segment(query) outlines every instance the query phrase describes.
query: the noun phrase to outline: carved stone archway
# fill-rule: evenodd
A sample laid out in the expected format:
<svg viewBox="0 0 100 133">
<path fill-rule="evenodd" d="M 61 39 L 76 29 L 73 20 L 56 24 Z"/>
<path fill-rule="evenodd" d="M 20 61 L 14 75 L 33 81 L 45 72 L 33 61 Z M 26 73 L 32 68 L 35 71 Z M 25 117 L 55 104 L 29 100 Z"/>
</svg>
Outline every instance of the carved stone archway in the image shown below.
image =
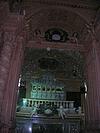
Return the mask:
<svg viewBox="0 0 100 133">
<path fill-rule="evenodd" d="M 88 93 L 86 101 L 86 119 L 90 125 L 91 121 L 94 126 L 96 122 L 100 121 L 100 69 L 99 71 L 100 65 L 100 47 L 97 41 L 93 39 L 90 44 L 79 46 L 71 44 L 65 45 L 67 44 L 61 44 L 57 45 L 56 42 L 53 47 L 52 47 L 50 43 L 44 42 L 39 42 L 31 41 L 27 42 L 26 31 L 23 30 L 25 26 L 24 23 L 25 21 L 23 16 L 12 14 L 8 12 L 8 6 L 4 7 L 7 8 L 6 15 L 7 13 L 7 19 L 2 21 L 5 23 L 1 23 L 2 27 L 0 33 L 3 33 L 4 40 L 0 55 L 0 75 L 1 73 L 0 80 L 0 104 L 1 118 L 0 116 L 2 128 L 1 127 L 0 132 L 3 133 L 13 132 L 14 131 L 9 131 L 10 128 L 12 130 L 13 123 L 15 119 L 16 102 L 17 96 L 17 85 L 22 62 L 24 54 L 24 50 L 26 43 L 27 43 L 27 47 L 40 48 L 45 48 L 49 47 L 53 49 L 62 49 L 67 51 L 68 50 L 76 50 L 87 53 L 86 54 L 86 75 L 88 83 Z M 26 20 L 27 22 L 27 20 L 35 18 L 34 16 L 41 12 L 42 9 L 47 10 L 47 8 L 42 8 L 38 10 L 35 10 L 34 15 L 29 16 Z M 84 18 L 84 22 L 88 23 L 88 21 L 85 15 L 85 13 L 83 17 L 83 15 L 80 17 Z M 80 14 L 77 9 L 76 14 L 80 15 Z M 74 10 L 70 9 L 68 9 L 72 11 Z M 89 47 L 87 49 L 86 45 L 87 46 Z M 60 9 L 63 7 L 59 7 Z M 66 11 L 66 7 L 64 7 L 65 9 Z"/>
</svg>

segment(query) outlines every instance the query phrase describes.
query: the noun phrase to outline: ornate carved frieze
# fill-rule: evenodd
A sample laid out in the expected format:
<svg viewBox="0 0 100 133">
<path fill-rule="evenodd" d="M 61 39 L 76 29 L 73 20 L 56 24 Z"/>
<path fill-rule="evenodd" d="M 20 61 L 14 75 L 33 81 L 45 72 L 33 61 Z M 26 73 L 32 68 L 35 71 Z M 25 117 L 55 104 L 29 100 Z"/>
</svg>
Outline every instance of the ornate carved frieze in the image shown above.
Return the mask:
<svg viewBox="0 0 100 133">
<path fill-rule="evenodd" d="M 96 8 L 97 4 L 92 4 L 89 2 L 75 1 L 76 2 L 71 1 L 67 1 L 61 0 L 63 1 L 59 0 L 61 1 L 56 0 L 58 1 L 50 0 L 41 0 L 43 1 L 39 0 L 34 0 L 34 3 L 44 4 L 49 5 L 64 6 L 73 8 L 77 8 L 90 9 L 91 10 L 92 8 L 92 10 Z M 31 3 L 31 0 L 28 2 Z"/>
</svg>

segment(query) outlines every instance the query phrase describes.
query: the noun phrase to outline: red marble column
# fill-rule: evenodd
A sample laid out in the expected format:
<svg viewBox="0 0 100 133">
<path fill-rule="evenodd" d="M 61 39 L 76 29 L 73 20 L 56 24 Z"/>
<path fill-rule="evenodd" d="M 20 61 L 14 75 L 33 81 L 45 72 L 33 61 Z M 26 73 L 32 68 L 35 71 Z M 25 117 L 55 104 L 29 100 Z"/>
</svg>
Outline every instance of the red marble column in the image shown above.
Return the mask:
<svg viewBox="0 0 100 133">
<path fill-rule="evenodd" d="M 1 110 L 0 109 L 1 113 L 0 111 L 1 117 L 1 119 L 0 119 L 3 126 L 7 127 L 8 126 L 8 122 L 7 125 L 4 119 L 5 114 L 3 114 L 3 113 L 6 108 L 3 108 L 4 102 L 4 91 L 5 93 L 7 89 L 6 88 L 7 81 L 9 72 L 11 66 L 11 62 L 10 62 L 12 58 L 13 51 L 14 45 L 14 34 L 13 36 L 12 32 L 5 32 L 4 38 L 4 42 L 3 47 L 1 52 L 0 61 L 0 97 L 1 103 L 0 101 L 1 106 L 0 104 Z M 4 130 L 0 131 L 1 132 L 5 133 L 9 131 L 5 131 L 8 129 L 2 129 Z"/>
<path fill-rule="evenodd" d="M 3 94 L 2 96 L 3 86 L 3 82 L 4 82 L 2 77 L 1 79 L 1 77 L 3 73 L 3 71 L 5 71 L 2 67 L 4 63 L 4 61 L 2 65 L 1 61 L 2 59 L 2 55 L 6 52 L 3 52 L 5 51 L 1 52 L 3 49 L 3 42 L 4 44 L 3 39 L 4 39 L 3 32 L 4 34 L 3 29 L 3 25 L 5 21 L 6 17 L 7 18 L 9 12 L 8 8 L 9 9 L 8 5 L 6 4 L 8 3 L 0 2 L 0 112 L 1 110 L 1 106 L 2 100 Z"/>
<path fill-rule="evenodd" d="M 88 122 L 89 126 L 89 128 L 98 128 L 98 125 L 100 121 L 100 48 L 97 41 L 95 40 L 94 39 L 91 45 L 92 45 L 92 46 L 87 55 L 86 60 L 86 70 L 87 76 L 88 90 L 85 104 L 86 110 L 86 121 Z"/>
<path fill-rule="evenodd" d="M 6 89 L 4 93 L 4 98 L 2 106 L 2 113 L 1 113 L 3 117 L 2 118 L 5 123 L 8 126 L 3 128 L 2 129 L 0 133 L 5 133 L 12 132 L 10 133 L 14 132 L 13 129 L 14 127 L 16 108 L 17 95 L 18 89 L 18 81 L 21 68 L 22 61 L 23 57 L 23 52 L 24 54 L 23 49 L 24 51 L 23 46 L 23 40 L 22 38 L 18 38 L 18 41 L 16 43 L 16 47 L 14 51 L 13 52 L 11 60 L 11 64 L 10 65 L 8 79 L 6 85 Z"/>
<path fill-rule="evenodd" d="M 0 105 L 1 105 L 3 98 L 3 93 L 5 89 L 5 86 L 7 81 L 8 71 L 9 73 L 10 63 L 11 57 L 13 50 L 13 48 L 14 44 L 13 46 L 14 35 L 10 32 L 5 32 L 4 38 L 4 42 L 0 56 Z"/>
<path fill-rule="evenodd" d="M 20 67 L 21 66 L 20 63 L 22 57 L 21 53 L 22 47 L 23 41 L 22 43 L 23 38 L 18 38 L 20 32 L 20 37 L 22 36 L 21 34 L 23 29 L 24 23 L 23 24 L 24 19 L 23 16 L 11 14 L 9 14 L 9 16 L 5 19 L 7 19 L 4 23 L 2 27 L 3 31 L 4 35 L 3 33 L 4 38 L 3 41 L 3 45 L 0 54 L 0 125 L 0 133 L 8 133 L 9 128 L 12 126 L 12 122 L 14 118 L 13 119 L 15 112 L 15 106 L 17 90 L 16 90 L 18 78 Z"/>
<path fill-rule="evenodd" d="M 10 104 L 11 108 L 10 113 L 12 121 L 14 118 L 15 120 L 16 114 L 15 116 L 16 112 L 16 107 L 18 92 L 18 83 L 21 71 L 22 63 L 23 65 L 24 51 L 25 45 L 26 41 L 25 43 L 25 38 L 21 37 L 18 39 L 17 46 L 18 46 L 15 53 L 15 58 L 13 58 L 11 71 L 10 72 L 9 84 L 11 87 L 12 89 L 13 87 L 12 99 L 10 99 Z M 14 80 L 13 81 L 13 82 L 10 81 Z M 9 94 L 9 89 L 8 92 Z"/>
</svg>

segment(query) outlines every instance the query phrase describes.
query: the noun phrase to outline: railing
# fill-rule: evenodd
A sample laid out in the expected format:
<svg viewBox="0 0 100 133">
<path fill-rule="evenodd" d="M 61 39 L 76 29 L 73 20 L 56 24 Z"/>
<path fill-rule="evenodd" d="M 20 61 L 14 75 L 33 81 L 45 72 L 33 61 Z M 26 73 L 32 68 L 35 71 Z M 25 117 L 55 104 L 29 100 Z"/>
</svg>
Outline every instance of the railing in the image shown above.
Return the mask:
<svg viewBox="0 0 100 133">
<path fill-rule="evenodd" d="M 29 108 L 29 109 L 32 108 L 32 112 L 31 117 L 30 116 L 30 113 L 28 116 L 29 116 L 29 117 L 26 117 L 25 116 L 27 116 L 27 112 L 26 114 L 27 111 L 24 113 L 23 117 L 18 117 L 17 122 L 16 132 L 21 133 L 27 132 L 28 133 L 30 129 L 34 132 L 34 131 L 33 127 L 37 124 L 37 127 L 39 124 L 45 126 L 45 131 L 43 132 L 48 132 L 48 126 L 47 128 L 48 123 L 51 124 L 51 129 L 55 123 L 59 125 L 60 122 L 61 124 L 60 130 L 61 129 L 63 133 L 80 133 L 81 129 L 81 125 L 84 125 L 84 121 L 83 123 L 82 121 L 81 113 L 79 118 L 79 115 L 75 115 L 74 113 L 76 113 L 74 109 L 75 109 L 74 106 L 74 101 L 63 101 L 49 100 L 45 100 L 31 99 L 23 98 L 22 101 L 22 106 L 21 104 L 22 108 L 23 108 L 27 110 Z M 49 106 L 50 109 L 52 109 L 52 114 L 50 115 L 45 113 L 45 105 Z M 43 105 L 42 108 L 44 112 L 40 113 L 40 111 L 39 113 L 35 110 L 36 112 L 32 116 L 34 108 L 36 109 L 37 109 L 37 105 L 40 109 L 42 104 Z M 68 117 L 68 115 L 65 115 L 67 109 L 68 110 L 68 114 L 69 112 L 72 117 Z M 57 115 L 55 111 L 53 113 L 53 108 L 51 107 L 56 107 L 57 112 L 58 110 Z M 19 115 L 20 113 L 19 111 L 17 116 L 18 116 L 22 116 L 23 112 L 22 110 L 21 115 Z M 73 109 L 74 111 L 73 115 L 71 115 L 71 114 L 70 110 L 71 112 Z M 62 111 L 62 106 L 65 111 L 64 114 Z M 54 128 L 54 133 L 56 133 L 55 129 Z M 51 117 L 49 117 L 46 117 L 47 115 Z M 62 118 L 62 120 L 60 119 L 57 118 Z M 62 113 L 62 114 L 58 115 L 60 114 L 58 113 Z M 56 128 L 56 124 L 54 127 Z M 61 110 L 61 112 L 60 112 L 60 108 Z M 50 118 L 50 122 L 49 119 L 49 118 Z M 47 126 L 46 124 L 47 121 Z M 39 111 L 41 110 L 37 110 Z M 36 114 L 36 118 L 35 116 Z M 54 120 L 55 118 L 55 122 Z M 22 127 L 21 125 L 22 123 Z M 33 124 L 34 126 L 32 126 Z M 35 107 L 36 105 L 36 108 Z"/>
<path fill-rule="evenodd" d="M 76 109 L 74 106 L 74 101 L 65 101 L 49 100 L 45 100 L 31 99 L 23 98 L 21 103 L 17 106 L 17 110 L 16 111 L 18 115 L 23 115 L 24 112 L 27 115 L 31 115 L 31 117 L 39 115 L 37 116 L 40 116 L 38 117 L 47 115 L 53 117 L 59 117 L 63 119 L 68 117 L 66 116 L 69 114 L 71 115 L 72 113 L 75 117 L 77 113 L 79 117 L 80 116 L 83 115 L 81 111 L 81 107 L 80 107 Z"/>
<path fill-rule="evenodd" d="M 23 98 L 23 102 L 22 106 L 27 107 L 31 107 L 37 105 L 37 106 L 41 104 L 49 104 L 51 106 L 57 106 L 55 107 L 60 108 L 60 106 L 63 106 L 63 108 L 74 108 L 74 101 L 63 101 L 49 100 L 39 100 L 29 99 Z"/>
</svg>

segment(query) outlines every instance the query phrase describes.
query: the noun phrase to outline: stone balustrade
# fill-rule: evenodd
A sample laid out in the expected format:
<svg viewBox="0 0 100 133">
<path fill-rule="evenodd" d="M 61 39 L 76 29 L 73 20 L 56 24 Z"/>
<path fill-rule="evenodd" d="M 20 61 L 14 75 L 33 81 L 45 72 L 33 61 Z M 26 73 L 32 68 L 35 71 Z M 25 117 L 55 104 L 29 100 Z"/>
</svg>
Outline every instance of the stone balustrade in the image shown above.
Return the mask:
<svg viewBox="0 0 100 133">
<path fill-rule="evenodd" d="M 63 101 L 49 100 L 37 100 L 24 98 L 23 98 L 22 102 L 23 100 L 22 106 L 27 107 L 37 106 L 35 105 L 39 106 L 41 104 L 49 104 L 50 106 L 54 106 L 55 105 L 58 109 L 61 105 L 62 106 L 65 108 L 74 108 L 74 101 Z"/>
</svg>

